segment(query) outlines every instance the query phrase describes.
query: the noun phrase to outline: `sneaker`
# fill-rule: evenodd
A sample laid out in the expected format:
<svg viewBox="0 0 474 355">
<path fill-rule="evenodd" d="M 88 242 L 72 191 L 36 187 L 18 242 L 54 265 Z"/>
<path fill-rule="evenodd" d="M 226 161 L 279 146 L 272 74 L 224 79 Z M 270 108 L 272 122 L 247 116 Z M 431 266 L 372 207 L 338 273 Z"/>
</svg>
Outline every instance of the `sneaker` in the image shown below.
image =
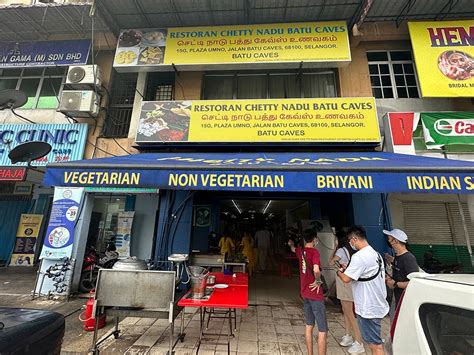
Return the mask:
<svg viewBox="0 0 474 355">
<path fill-rule="evenodd" d="M 352 336 L 350 335 L 344 335 L 342 338 L 341 342 L 339 344 L 344 347 L 347 347 L 352 345 L 354 341 Z"/>
<path fill-rule="evenodd" d="M 354 342 L 350 348 L 348 349 L 348 353 L 352 354 L 365 353 L 365 349 L 363 345 L 356 341 L 354 341 Z"/>
</svg>

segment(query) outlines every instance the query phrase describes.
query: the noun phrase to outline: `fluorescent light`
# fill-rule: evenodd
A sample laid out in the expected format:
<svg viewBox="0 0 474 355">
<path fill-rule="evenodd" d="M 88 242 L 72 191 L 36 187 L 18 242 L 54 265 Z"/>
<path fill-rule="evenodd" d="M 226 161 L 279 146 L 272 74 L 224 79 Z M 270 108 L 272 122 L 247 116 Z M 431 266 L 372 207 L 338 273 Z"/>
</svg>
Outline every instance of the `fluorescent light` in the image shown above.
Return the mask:
<svg viewBox="0 0 474 355">
<path fill-rule="evenodd" d="M 273 200 L 269 200 L 262 212 L 264 214 L 265 214 L 270 205 L 272 201 Z"/>
<path fill-rule="evenodd" d="M 235 201 L 233 199 L 232 202 L 233 204 L 237 210 L 240 215 L 242 212 L 238 206 L 237 205 Z"/>
</svg>

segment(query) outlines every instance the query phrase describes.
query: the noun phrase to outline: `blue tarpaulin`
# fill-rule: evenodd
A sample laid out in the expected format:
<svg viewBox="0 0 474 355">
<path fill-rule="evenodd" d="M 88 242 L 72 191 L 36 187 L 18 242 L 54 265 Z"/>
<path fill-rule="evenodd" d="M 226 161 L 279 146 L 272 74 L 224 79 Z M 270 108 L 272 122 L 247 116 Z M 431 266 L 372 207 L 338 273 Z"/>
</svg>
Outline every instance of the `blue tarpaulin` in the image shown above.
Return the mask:
<svg viewBox="0 0 474 355">
<path fill-rule="evenodd" d="M 472 162 L 380 152 L 341 152 L 339 153 L 151 153 L 50 164 L 47 169 L 44 182 L 48 186 L 123 187 L 149 187 L 165 189 L 300 192 L 421 192 L 444 193 L 474 193 L 474 163 Z"/>
</svg>

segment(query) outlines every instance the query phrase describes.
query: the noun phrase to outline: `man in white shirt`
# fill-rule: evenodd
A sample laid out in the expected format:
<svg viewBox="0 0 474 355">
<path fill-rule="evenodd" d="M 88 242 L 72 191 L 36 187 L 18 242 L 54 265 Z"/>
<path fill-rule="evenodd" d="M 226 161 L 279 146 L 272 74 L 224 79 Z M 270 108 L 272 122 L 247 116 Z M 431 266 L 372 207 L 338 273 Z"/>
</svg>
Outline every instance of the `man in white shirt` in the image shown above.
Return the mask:
<svg viewBox="0 0 474 355">
<path fill-rule="evenodd" d="M 342 268 L 336 272 L 343 282 L 347 283 L 352 282 L 355 311 L 362 336 L 365 342 L 367 342 L 371 350 L 372 354 L 384 354 L 382 337 L 381 336 L 381 321 L 387 314 L 389 310 L 389 306 L 386 300 L 385 272 L 382 257 L 369 244 L 367 240 L 365 229 L 360 226 L 354 226 L 349 229 L 347 234 L 350 245 L 357 252 L 353 255 L 349 264 L 345 270 Z"/>
</svg>

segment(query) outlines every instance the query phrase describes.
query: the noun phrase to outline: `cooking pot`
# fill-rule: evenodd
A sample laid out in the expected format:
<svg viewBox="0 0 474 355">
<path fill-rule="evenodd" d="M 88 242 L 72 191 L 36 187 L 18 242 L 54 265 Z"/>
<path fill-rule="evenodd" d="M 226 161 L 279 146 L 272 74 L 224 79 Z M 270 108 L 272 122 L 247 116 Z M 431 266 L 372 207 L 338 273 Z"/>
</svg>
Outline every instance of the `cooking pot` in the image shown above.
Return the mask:
<svg viewBox="0 0 474 355">
<path fill-rule="evenodd" d="M 148 268 L 146 263 L 144 260 L 138 259 L 135 257 L 130 257 L 125 259 L 121 259 L 116 262 L 112 268 L 112 269 L 117 270 L 147 270 Z"/>
</svg>

